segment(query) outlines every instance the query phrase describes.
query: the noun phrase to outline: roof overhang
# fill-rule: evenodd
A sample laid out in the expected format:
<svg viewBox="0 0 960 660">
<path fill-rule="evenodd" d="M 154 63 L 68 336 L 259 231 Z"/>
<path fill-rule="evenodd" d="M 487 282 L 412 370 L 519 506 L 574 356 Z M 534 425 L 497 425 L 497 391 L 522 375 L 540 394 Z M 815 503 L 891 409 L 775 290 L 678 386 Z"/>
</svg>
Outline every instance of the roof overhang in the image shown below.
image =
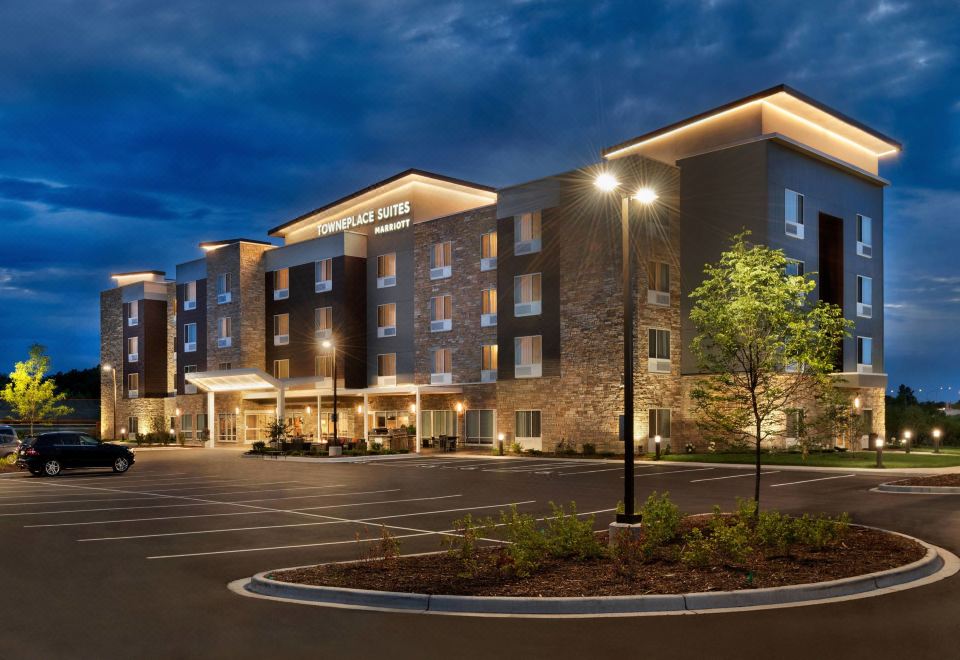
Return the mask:
<svg viewBox="0 0 960 660">
<path fill-rule="evenodd" d="M 203 391 L 216 393 L 227 392 L 268 391 L 277 392 L 281 387 L 280 381 L 259 369 L 248 368 L 246 369 L 239 369 L 199 372 L 185 374 L 185 380 L 189 383 L 195 385 Z"/>
</svg>

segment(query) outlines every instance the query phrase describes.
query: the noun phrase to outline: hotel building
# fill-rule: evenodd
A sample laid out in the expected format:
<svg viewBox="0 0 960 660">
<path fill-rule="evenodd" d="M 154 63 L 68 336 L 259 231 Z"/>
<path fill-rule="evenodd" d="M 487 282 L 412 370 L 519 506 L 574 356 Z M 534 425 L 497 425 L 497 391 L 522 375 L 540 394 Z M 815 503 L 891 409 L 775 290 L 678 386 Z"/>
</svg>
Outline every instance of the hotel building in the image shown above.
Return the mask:
<svg viewBox="0 0 960 660">
<path fill-rule="evenodd" d="M 198 258 L 178 265 L 172 278 L 157 270 L 113 275 L 117 286 L 101 293 L 102 362 L 116 367 L 102 378 L 103 437 L 172 429 L 190 441 L 245 444 L 268 437 L 268 425 L 279 416 L 308 438 L 332 433 L 334 378 L 337 388 L 340 438 L 355 439 L 415 425 L 412 446 L 418 449 L 440 435 L 456 435 L 464 445 L 492 445 L 499 432 L 528 448 L 552 450 L 562 441 L 618 452 L 623 390 L 620 224 L 621 196 L 599 191 L 592 183 L 599 172 L 613 172 L 626 189 L 653 187 L 659 198 L 651 205 L 631 204 L 631 241 L 635 268 L 635 440 L 643 451 L 658 434 L 675 447 L 701 444 L 688 394 L 699 373 L 688 346 L 693 337 L 688 293 L 701 282 L 704 264 L 717 260 L 733 234 L 749 228 L 754 240 L 784 250 L 795 272 L 815 273 L 818 298 L 840 305 L 854 325 L 836 369 L 843 387 L 860 397 L 867 428 L 883 436 L 883 191 L 888 182 L 879 176 L 879 159 L 900 150 L 899 143 L 788 87 L 778 86 L 605 149 L 598 164 L 500 189 L 412 169 L 331 202 L 269 230 L 270 241 L 239 238 L 201 243 Z M 117 427 L 113 428 L 114 377 L 117 389 Z"/>
</svg>

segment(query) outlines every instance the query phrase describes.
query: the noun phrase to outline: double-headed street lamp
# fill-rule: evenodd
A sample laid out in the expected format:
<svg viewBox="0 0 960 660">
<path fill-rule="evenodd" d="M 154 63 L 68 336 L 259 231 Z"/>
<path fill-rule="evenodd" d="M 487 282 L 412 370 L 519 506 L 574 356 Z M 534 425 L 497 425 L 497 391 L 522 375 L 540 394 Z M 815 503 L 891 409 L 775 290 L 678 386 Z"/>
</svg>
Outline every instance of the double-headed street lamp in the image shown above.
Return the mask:
<svg viewBox="0 0 960 660">
<path fill-rule="evenodd" d="M 332 349 L 333 371 L 332 369 L 333 383 L 333 411 L 332 415 L 333 429 L 333 437 L 332 446 L 339 446 L 338 427 L 338 407 L 337 370 L 336 345 L 332 340 L 323 340 L 322 347 L 326 349 Z"/>
<path fill-rule="evenodd" d="M 117 390 L 116 371 L 111 364 L 107 363 L 103 365 L 103 371 L 106 373 L 111 373 L 112 377 L 113 393 L 113 422 L 112 431 L 114 438 L 112 439 L 116 440 L 117 428 Z"/>
<path fill-rule="evenodd" d="M 634 275 L 629 218 L 629 203 L 631 198 L 644 205 L 649 205 L 655 202 L 659 195 L 651 188 L 643 187 L 631 195 L 621 191 L 622 295 L 623 317 L 624 402 L 624 412 L 623 435 L 625 454 L 624 463 L 624 514 L 617 514 L 617 522 L 623 524 L 638 524 L 642 517 L 635 513 L 634 476 L 634 404 L 633 355 L 634 307 L 633 284 Z M 603 192 L 612 193 L 621 188 L 619 181 L 610 173 L 600 173 L 595 180 L 595 185 Z"/>
</svg>

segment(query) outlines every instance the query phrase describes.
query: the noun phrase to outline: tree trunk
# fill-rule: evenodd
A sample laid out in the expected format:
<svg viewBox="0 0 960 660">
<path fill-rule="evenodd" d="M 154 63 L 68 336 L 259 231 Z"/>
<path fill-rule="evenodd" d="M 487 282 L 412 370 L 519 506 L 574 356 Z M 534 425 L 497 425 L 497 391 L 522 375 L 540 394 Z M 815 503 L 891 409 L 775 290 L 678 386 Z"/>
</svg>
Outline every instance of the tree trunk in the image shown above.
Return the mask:
<svg viewBox="0 0 960 660">
<path fill-rule="evenodd" d="M 755 450 L 755 491 L 754 495 L 755 505 L 755 517 L 759 515 L 760 507 L 760 494 L 761 472 L 761 426 L 758 420 L 756 427 Z"/>
</svg>

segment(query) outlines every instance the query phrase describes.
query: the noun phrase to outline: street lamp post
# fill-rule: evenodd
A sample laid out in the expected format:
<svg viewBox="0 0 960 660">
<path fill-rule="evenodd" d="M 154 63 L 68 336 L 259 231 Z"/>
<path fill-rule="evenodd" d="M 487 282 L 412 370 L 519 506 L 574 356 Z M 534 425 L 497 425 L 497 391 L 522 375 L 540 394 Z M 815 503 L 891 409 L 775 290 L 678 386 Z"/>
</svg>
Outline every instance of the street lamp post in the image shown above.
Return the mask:
<svg viewBox="0 0 960 660">
<path fill-rule="evenodd" d="M 941 431 L 938 427 L 932 430 L 932 435 L 934 439 L 934 453 L 940 453 L 940 445 Z"/>
<path fill-rule="evenodd" d="M 906 448 L 905 453 L 909 454 L 911 449 L 911 443 L 912 433 L 910 430 L 906 430 L 903 432 L 903 436 L 906 442 Z"/>
<path fill-rule="evenodd" d="M 118 398 L 117 393 L 116 371 L 111 364 L 108 363 L 103 365 L 103 371 L 111 373 L 112 377 L 113 393 L 113 421 L 112 432 L 115 437 L 117 433 L 117 402 Z"/>
<path fill-rule="evenodd" d="M 617 514 L 617 523 L 631 525 L 641 522 L 641 516 L 635 512 L 634 453 L 634 423 L 633 336 L 634 304 L 633 287 L 634 271 L 630 240 L 629 207 L 630 196 L 621 192 L 622 305 L 623 309 L 624 410 L 623 438 L 624 444 L 624 514 Z M 612 192 L 618 189 L 620 184 L 612 174 L 602 173 L 596 177 L 595 184 L 601 191 Z M 652 204 L 657 198 L 657 194 L 650 188 L 642 188 L 633 195 L 634 199 L 646 205 Z"/>
<path fill-rule="evenodd" d="M 884 440 L 881 436 L 876 439 L 876 468 L 882 468 L 884 467 L 882 458 L 883 454 Z"/>
<path fill-rule="evenodd" d="M 339 446 L 338 425 L 338 413 L 337 364 L 336 354 L 337 352 L 336 346 L 331 340 L 325 340 L 322 344 L 324 348 L 332 349 L 333 369 L 332 373 L 333 377 L 333 411 L 332 415 L 333 429 L 333 446 Z"/>
</svg>

